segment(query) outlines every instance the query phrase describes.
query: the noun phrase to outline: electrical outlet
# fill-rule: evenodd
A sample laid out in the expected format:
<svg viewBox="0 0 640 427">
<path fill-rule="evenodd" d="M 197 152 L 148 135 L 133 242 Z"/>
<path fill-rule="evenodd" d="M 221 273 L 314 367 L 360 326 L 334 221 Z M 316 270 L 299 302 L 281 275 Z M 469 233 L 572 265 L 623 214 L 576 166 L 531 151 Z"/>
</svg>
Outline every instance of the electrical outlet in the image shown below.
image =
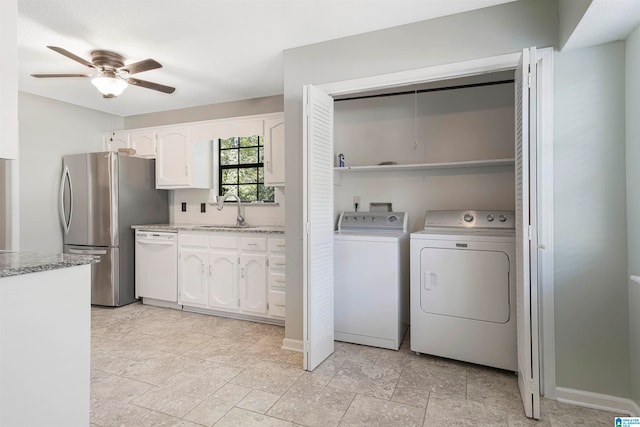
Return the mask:
<svg viewBox="0 0 640 427">
<path fill-rule="evenodd" d="M 200 211 L 201 213 L 205 213 L 206 211 L 206 203 L 201 203 L 200 206 Z"/>
<path fill-rule="evenodd" d="M 353 197 L 353 201 L 354 211 L 356 211 L 356 213 L 361 206 L 361 197 L 359 196 L 355 196 Z"/>
<path fill-rule="evenodd" d="M 181 211 L 183 212 L 187 212 L 187 203 L 185 202 L 181 202 Z"/>
</svg>

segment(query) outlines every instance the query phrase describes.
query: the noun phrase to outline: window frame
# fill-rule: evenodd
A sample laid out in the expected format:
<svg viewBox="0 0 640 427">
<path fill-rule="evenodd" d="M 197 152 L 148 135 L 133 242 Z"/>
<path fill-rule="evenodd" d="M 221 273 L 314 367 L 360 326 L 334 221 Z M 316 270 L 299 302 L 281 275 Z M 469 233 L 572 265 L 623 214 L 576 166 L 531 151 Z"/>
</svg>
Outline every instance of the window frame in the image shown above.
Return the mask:
<svg viewBox="0 0 640 427">
<path fill-rule="evenodd" d="M 219 167 L 218 174 L 218 180 L 219 184 L 218 193 L 219 196 L 224 196 L 223 190 L 225 186 L 232 186 L 236 187 L 236 194 L 240 198 L 240 185 L 247 185 L 255 186 L 256 200 L 242 200 L 243 203 L 253 203 L 258 202 L 271 203 L 275 203 L 275 192 L 273 200 L 259 200 L 261 185 L 263 189 L 263 197 L 267 193 L 266 189 L 272 186 L 267 187 L 264 182 L 264 157 L 262 162 L 250 163 L 240 163 L 240 149 L 256 148 L 258 161 L 264 154 L 264 137 L 259 135 L 251 135 L 242 137 L 237 136 L 218 139 L 218 163 Z M 239 182 L 241 169 L 256 169 L 256 182 L 242 183 Z M 231 165 L 223 165 L 222 160 L 222 151 L 233 151 L 237 152 L 238 163 Z M 223 175 L 225 170 L 237 170 L 237 182 L 232 184 L 224 182 Z M 240 138 L 254 137 L 258 137 L 258 145 L 244 146 L 240 146 Z M 222 148 L 222 142 L 231 139 L 238 140 L 234 147 L 226 148 Z M 262 183 L 260 180 L 260 168 L 262 168 Z"/>
</svg>

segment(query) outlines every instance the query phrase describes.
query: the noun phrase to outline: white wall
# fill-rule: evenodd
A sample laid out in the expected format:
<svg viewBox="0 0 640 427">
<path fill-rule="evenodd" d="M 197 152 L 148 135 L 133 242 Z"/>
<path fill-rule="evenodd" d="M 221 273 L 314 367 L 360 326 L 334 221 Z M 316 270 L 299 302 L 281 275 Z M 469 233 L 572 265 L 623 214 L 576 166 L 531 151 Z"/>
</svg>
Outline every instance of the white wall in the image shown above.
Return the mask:
<svg viewBox="0 0 640 427">
<path fill-rule="evenodd" d="M 283 95 L 267 97 L 193 107 L 189 108 L 126 117 L 124 121 L 126 129 L 131 129 L 226 118 L 272 113 L 283 111 Z M 169 191 L 170 219 L 171 223 L 190 224 L 235 224 L 237 210 L 234 205 L 226 205 L 222 211 L 217 211 L 216 206 L 206 205 L 206 213 L 201 213 L 200 204 L 206 203 L 209 198 L 209 191 L 205 190 L 187 189 L 189 190 L 173 190 Z M 285 198 L 283 189 L 276 189 L 275 196 L 276 204 L 264 206 L 244 206 L 244 212 L 247 223 L 253 225 L 284 225 L 285 211 Z M 182 213 L 181 206 L 182 202 L 187 203 L 187 211 Z"/>
<path fill-rule="evenodd" d="M 553 0 L 521 0 L 502 5 L 349 37 L 288 50 L 284 51 L 284 101 L 286 129 L 286 191 L 287 195 L 286 216 L 287 260 L 287 313 L 285 334 L 288 339 L 301 340 L 303 335 L 302 326 L 302 166 L 302 86 L 306 84 L 320 84 L 414 69 L 515 52 L 530 46 L 546 47 L 556 44 L 558 23 L 557 18 L 557 2 Z"/>
<path fill-rule="evenodd" d="M 630 275 L 640 276 L 640 219 L 640 147 L 640 82 L 638 78 L 640 74 L 640 27 L 636 29 L 626 40 L 626 68 L 625 72 L 626 108 L 626 141 L 627 207 L 628 256 L 629 270 Z M 629 297 L 630 326 L 631 366 L 632 396 L 635 402 L 640 406 L 640 284 L 630 282 Z"/>
<path fill-rule="evenodd" d="M 514 157 L 514 84 L 501 85 L 423 93 L 395 96 L 352 100 L 335 102 L 335 153 L 344 153 L 346 166 L 375 165 L 384 161 L 394 161 L 400 164 L 448 162 L 510 158 Z M 368 211 L 370 202 L 393 202 L 393 210 L 409 212 L 410 232 L 423 229 L 425 209 L 490 209 L 513 210 L 515 206 L 514 166 L 411 171 L 342 172 L 335 188 L 335 212 L 353 210 L 353 196 L 361 196 L 360 210 Z"/>
<path fill-rule="evenodd" d="M 626 204 L 625 181 L 625 131 L 624 42 L 618 42 L 555 54 L 554 93 L 554 230 L 556 371 L 558 386 L 596 392 L 621 397 L 630 397 L 630 372 L 629 349 Z"/>
<path fill-rule="evenodd" d="M 22 92 L 19 92 L 18 104 L 19 122 L 19 158 L 20 174 L 19 181 L 20 201 L 20 249 L 24 251 L 55 252 L 62 252 L 62 233 L 59 217 L 58 200 L 62 155 L 78 153 L 102 151 L 102 132 L 123 128 L 123 119 L 117 116 Z"/>
<path fill-rule="evenodd" d="M 182 224 L 215 224 L 232 225 L 236 223 L 237 209 L 235 202 L 226 203 L 222 211 L 217 211 L 217 205 L 206 205 L 206 213 L 201 213 L 201 203 L 207 203 L 209 196 L 209 190 L 189 189 L 187 190 L 173 190 L 173 199 L 170 203 L 170 215 L 173 223 Z M 284 226 L 284 205 L 285 201 L 284 194 L 281 188 L 275 188 L 275 204 L 252 205 L 243 204 L 244 217 L 247 224 L 252 225 Z M 187 211 L 182 213 L 181 206 L 182 202 L 187 203 Z"/>
</svg>

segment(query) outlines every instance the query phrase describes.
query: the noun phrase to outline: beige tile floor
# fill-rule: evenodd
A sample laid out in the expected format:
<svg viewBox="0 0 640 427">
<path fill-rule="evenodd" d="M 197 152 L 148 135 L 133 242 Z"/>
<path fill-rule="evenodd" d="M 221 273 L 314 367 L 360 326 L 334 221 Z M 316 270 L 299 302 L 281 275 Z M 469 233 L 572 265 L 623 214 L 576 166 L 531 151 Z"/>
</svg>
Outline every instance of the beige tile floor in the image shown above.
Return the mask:
<svg viewBox="0 0 640 427">
<path fill-rule="evenodd" d="M 301 354 L 280 349 L 284 328 L 274 326 L 190 313 L 137 304 L 116 309 L 92 308 L 92 327 L 91 423 L 95 426 L 110 427 L 133 426 L 137 427 L 258 426 L 441 426 L 452 425 L 475 426 L 612 426 L 615 414 L 572 406 L 543 399 L 541 421 L 530 421 L 523 416 L 515 375 L 511 373 L 424 355 L 419 356 L 409 350 L 409 336 L 405 337 L 402 349 L 396 351 L 336 342 L 335 353 L 313 372 L 303 372 Z"/>
</svg>

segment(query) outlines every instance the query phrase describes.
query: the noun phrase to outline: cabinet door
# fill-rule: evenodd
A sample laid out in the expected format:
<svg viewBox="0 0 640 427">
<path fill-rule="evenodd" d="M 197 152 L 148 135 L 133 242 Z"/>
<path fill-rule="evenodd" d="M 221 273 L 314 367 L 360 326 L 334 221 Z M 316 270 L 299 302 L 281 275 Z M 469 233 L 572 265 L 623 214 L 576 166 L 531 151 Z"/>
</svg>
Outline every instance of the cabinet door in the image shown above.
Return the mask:
<svg viewBox="0 0 640 427">
<path fill-rule="evenodd" d="M 264 180 L 265 186 L 284 186 L 285 182 L 285 162 L 284 137 L 285 133 L 284 126 L 284 121 L 280 119 L 265 120 L 264 145 L 265 154 L 264 163 Z"/>
<path fill-rule="evenodd" d="M 110 151 L 117 152 L 119 148 L 130 148 L 129 133 L 123 133 L 111 132 L 104 136 L 104 151 Z"/>
<path fill-rule="evenodd" d="M 179 275 L 179 303 L 188 305 L 191 304 L 206 305 L 207 301 L 207 280 L 208 276 L 206 270 L 208 266 L 207 253 L 207 249 L 194 248 L 184 249 L 180 248 Z"/>
<path fill-rule="evenodd" d="M 190 130 L 187 128 L 166 129 L 157 133 L 156 188 L 188 186 L 191 180 L 191 167 L 190 162 L 191 158 L 190 135 Z"/>
<path fill-rule="evenodd" d="M 140 132 L 134 132 L 130 134 L 130 147 L 136 150 L 135 157 L 151 158 L 155 158 L 156 154 L 156 150 L 155 131 L 142 131 Z"/>
<path fill-rule="evenodd" d="M 240 307 L 241 311 L 259 314 L 266 314 L 266 255 L 241 255 L 240 292 Z"/>
<path fill-rule="evenodd" d="M 233 310 L 237 310 L 239 302 L 238 299 L 238 256 L 237 252 L 233 251 L 214 249 L 210 251 L 209 258 L 210 262 L 209 269 L 210 278 L 209 283 L 209 306 L 213 307 Z"/>
</svg>

